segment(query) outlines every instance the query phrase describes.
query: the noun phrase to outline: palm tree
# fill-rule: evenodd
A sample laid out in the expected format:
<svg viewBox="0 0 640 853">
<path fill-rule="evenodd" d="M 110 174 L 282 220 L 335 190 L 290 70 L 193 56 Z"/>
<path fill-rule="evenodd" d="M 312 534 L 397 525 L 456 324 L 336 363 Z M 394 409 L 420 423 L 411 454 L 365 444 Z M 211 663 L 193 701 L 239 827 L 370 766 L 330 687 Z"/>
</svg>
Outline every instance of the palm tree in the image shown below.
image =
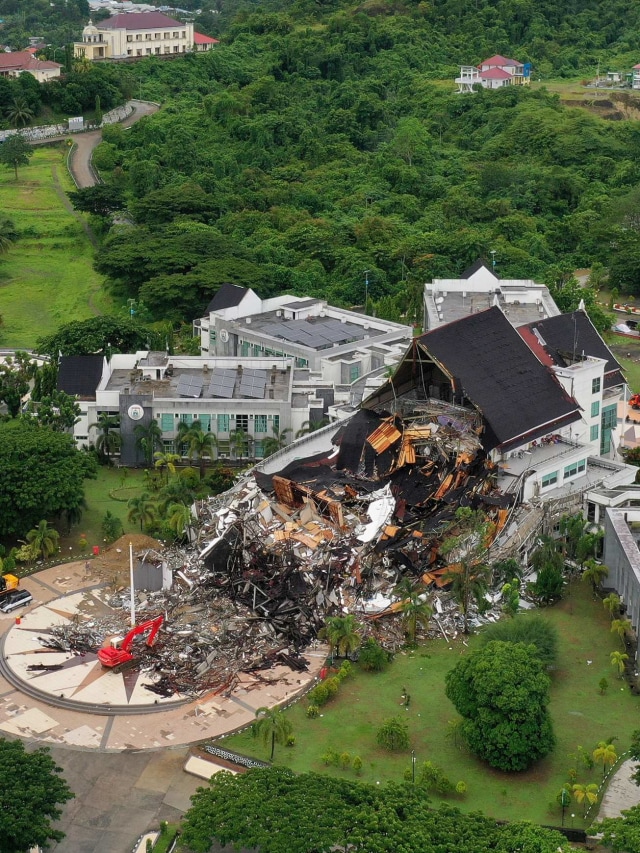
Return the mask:
<svg viewBox="0 0 640 853">
<path fill-rule="evenodd" d="M 408 579 L 404 579 L 394 590 L 394 594 L 402 599 L 400 611 L 409 644 L 414 644 L 418 626 L 427 627 L 433 612 L 432 608 L 425 599 L 425 593 L 415 588 Z"/>
<path fill-rule="evenodd" d="M 263 452 L 265 457 L 269 456 L 283 448 L 287 445 L 287 434 L 292 431 L 288 428 L 281 431 L 276 427 L 272 426 L 272 435 L 262 439 L 262 444 Z"/>
<path fill-rule="evenodd" d="M 142 451 L 144 456 L 146 466 L 150 468 L 153 463 L 153 458 L 155 451 L 161 449 L 162 443 L 162 431 L 156 420 L 152 420 L 147 427 L 139 423 L 133 430 L 136 436 L 136 447 Z"/>
<path fill-rule="evenodd" d="M 338 657 L 342 656 L 347 657 L 361 645 L 361 636 L 357 629 L 358 626 L 354 615 L 350 614 L 342 617 L 338 616 L 328 618 L 324 628 L 319 632 L 318 636 L 322 638 L 326 638 L 329 642 L 332 658 L 335 650 Z"/>
<path fill-rule="evenodd" d="M 607 766 L 613 766 L 617 760 L 616 750 L 614 745 L 605 741 L 601 741 L 593 752 L 593 757 L 594 761 L 599 762 L 601 761 L 603 765 L 603 779 L 605 775 Z"/>
<path fill-rule="evenodd" d="M 595 597 L 604 580 L 609 575 L 609 570 L 607 566 L 598 563 L 592 558 L 585 561 L 584 564 L 586 568 L 582 576 L 583 580 L 591 584 L 594 597 Z"/>
<path fill-rule="evenodd" d="M 171 479 L 167 485 L 162 489 L 158 497 L 158 512 L 163 516 L 167 514 L 169 507 L 173 504 L 180 503 L 189 506 L 192 504 L 196 496 L 195 490 L 185 477 L 180 474 L 176 477 Z"/>
<path fill-rule="evenodd" d="M 191 437 L 195 432 L 201 431 L 201 425 L 199 420 L 192 423 L 188 423 L 184 421 L 179 421 L 175 442 L 175 448 L 177 453 L 181 456 L 186 456 L 189 448 Z"/>
<path fill-rule="evenodd" d="M 297 439 L 324 427 L 330 423 L 329 419 L 325 417 L 320 421 L 315 421 L 307 420 L 303 422 L 300 429 L 296 432 L 295 437 Z"/>
<path fill-rule="evenodd" d="M 619 596 L 614 592 L 603 599 L 603 605 L 608 612 L 613 621 L 613 619 L 615 614 L 619 613 L 620 606 L 621 600 Z"/>
<path fill-rule="evenodd" d="M 34 115 L 33 111 L 25 100 L 21 98 L 13 101 L 6 113 L 7 118 L 13 127 L 17 128 L 25 126 L 30 122 Z"/>
<path fill-rule="evenodd" d="M 111 453 L 117 452 L 121 446 L 121 437 L 119 432 L 115 432 L 120 426 L 119 418 L 106 412 L 101 412 L 98 417 L 97 421 L 89 426 L 89 429 L 98 429 L 100 432 L 95 442 L 96 450 L 108 460 L 109 460 Z"/>
<path fill-rule="evenodd" d="M 144 527 L 150 526 L 155 520 L 156 514 L 154 505 L 148 493 L 143 493 L 142 495 L 130 499 L 127 504 L 129 508 L 128 519 L 131 523 L 139 522 L 141 533 Z"/>
<path fill-rule="evenodd" d="M 31 529 L 26 535 L 26 539 L 32 550 L 34 558 L 41 555 L 45 560 L 55 552 L 58 547 L 59 534 L 52 526 L 51 528 L 46 520 L 41 520 L 36 528 Z"/>
<path fill-rule="evenodd" d="M 181 539 L 185 537 L 189 538 L 189 533 L 193 527 L 193 515 L 190 507 L 182 503 L 174 503 L 169 506 L 168 513 L 167 524 L 176 534 Z"/>
<path fill-rule="evenodd" d="M 242 430 L 234 430 L 229 433 L 229 439 L 232 450 L 236 459 L 240 459 L 248 455 L 248 448 L 249 442 L 253 440 L 248 434 Z"/>
<path fill-rule="evenodd" d="M 18 236 L 14 223 L 7 217 L 2 217 L 0 220 L 0 254 L 4 254 L 9 251 L 10 247 L 14 243 Z"/>
<path fill-rule="evenodd" d="M 625 668 L 625 663 L 628 659 L 628 654 L 615 650 L 610 653 L 610 661 L 611 665 L 617 669 L 618 673 L 618 677 L 621 678 Z"/>
<path fill-rule="evenodd" d="M 157 450 L 154 454 L 155 463 L 154 467 L 161 472 L 164 471 L 166 475 L 165 480 L 168 484 L 169 474 L 175 474 L 176 470 L 175 463 L 180 460 L 180 455 L 173 453 L 165 453 Z"/>
<path fill-rule="evenodd" d="M 597 802 L 597 796 L 598 786 L 595 784 L 581 784 L 577 783 L 572 786 L 572 788 L 576 801 L 580 804 L 584 802 L 584 812 L 586 815 L 587 806 Z"/>
<path fill-rule="evenodd" d="M 627 633 L 632 630 L 632 625 L 631 620 L 624 618 L 612 620 L 611 628 L 611 632 L 618 635 L 624 649 L 625 645 L 625 637 Z"/>
<path fill-rule="evenodd" d="M 212 458 L 214 449 L 217 449 L 217 439 L 215 435 L 209 432 L 205 433 L 201 429 L 189 432 L 189 442 L 188 455 L 190 459 L 194 459 L 198 461 L 200 475 L 200 479 L 203 480 L 206 473 L 206 468 L 205 457 Z"/>
<path fill-rule="evenodd" d="M 487 590 L 491 569 L 483 560 L 487 550 L 487 539 L 490 529 L 490 523 L 481 511 L 474 511 L 462 506 L 456 512 L 450 529 L 456 533 L 444 540 L 440 550 L 441 556 L 457 555 L 457 560 L 442 577 L 452 585 L 452 593 L 459 605 L 463 616 L 463 627 L 465 635 L 469 632 L 468 615 L 472 599 L 479 603 Z"/>
<path fill-rule="evenodd" d="M 275 746 L 276 742 L 285 746 L 292 732 L 292 726 L 291 722 L 279 708 L 273 708 L 261 707 L 256 712 L 257 721 L 254 725 L 254 731 L 256 735 L 261 737 L 264 745 L 271 744 L 270 761 L 273 761 Z"/>
</svg>

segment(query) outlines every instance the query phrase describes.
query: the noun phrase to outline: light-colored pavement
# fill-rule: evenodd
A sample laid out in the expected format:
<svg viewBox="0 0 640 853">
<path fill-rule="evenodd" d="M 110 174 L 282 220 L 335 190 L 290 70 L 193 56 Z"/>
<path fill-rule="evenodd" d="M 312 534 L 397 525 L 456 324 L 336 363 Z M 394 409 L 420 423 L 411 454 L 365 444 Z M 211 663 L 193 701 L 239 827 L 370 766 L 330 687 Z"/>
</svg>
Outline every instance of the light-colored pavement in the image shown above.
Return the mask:
<svg viewBox="0 0 640 853">
<path fill-rule="evenodd" d="M 203 782 L 182 769 L 189 756 L 189 745 L 249 725 L 258 707 L 275 705 L 292 699 L 319 671 L 326 657 L 326 648 L 320 647 L 306 655 L 311 664 L 309 673 L 296 673 L 284 668 L 269 670 L 261 680 L 246 675 L 230 696 L 207 696 L 183 706 L 138 716 L 105 714 L 91 714 L 63 709 L 29 698 L 0 676 L 0 736 L 19 737 L 31 748 L 47 745 L 76 796 L 65 808 L 58 826 L 67 834 L 63 842 L 52 848 L 60 853 L 130 853 L 137 838 L 150 829 L 157 828 L 161 820 L 175 821 L 189 808 L 191 796 Z M 93 600 L 97 579 L 87 574 L 84 560 L 50 568 L 24 579 L 20 584 L 34 595 L 34 605 L 11 615 L 0 614 L 0 633 L 21 637 L 8 651 L 22 658 L 24 638 L 42 631 L 45 612 L 66 620 L 70 604 L 79 602 L 78 590 L 86 590 L 85 602 Z M 69 690 L 67 669 L 47 676 L 47 681 L 57 674 L 60 681 L 50 684 L 51 692 Z M 109 672 L 102 681 L 114 675 L 113 689 L 121 697 L 121 677 Z"/>
<path fill-rule="evenodd" d="M 602 819 L 606 817 L 619 817 L 622 811 L 640 804 L 640 789 L 630 777 L 638 763 L 630 759 L 622 763 L 610 781 L 601 803 L 597 819 Z"/>
</svg>

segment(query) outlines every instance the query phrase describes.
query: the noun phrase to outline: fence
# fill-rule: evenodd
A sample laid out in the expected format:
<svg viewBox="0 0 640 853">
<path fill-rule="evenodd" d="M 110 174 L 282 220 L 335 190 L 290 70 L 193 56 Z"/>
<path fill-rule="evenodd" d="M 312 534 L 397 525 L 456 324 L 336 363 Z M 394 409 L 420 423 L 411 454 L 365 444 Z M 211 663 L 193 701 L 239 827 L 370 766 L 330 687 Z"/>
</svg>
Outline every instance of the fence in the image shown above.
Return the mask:
<svg viewBox="0 0 640 853">
<path fill-rule="evenodd" d="M 12 136 L 20 135 L 30 142 L 34 142 L 46 140 L 61 136 L 91 131 L 107 125 L 122 121 L 132 113 L 134 108 L 132 104 L 127 103 L 104 114 L 101 124 L 88 124 L 80 130 L 70 129 L 67 122 L 37 127 L 5 130 L 0 131 L 0 143 Z"/>
</svg>

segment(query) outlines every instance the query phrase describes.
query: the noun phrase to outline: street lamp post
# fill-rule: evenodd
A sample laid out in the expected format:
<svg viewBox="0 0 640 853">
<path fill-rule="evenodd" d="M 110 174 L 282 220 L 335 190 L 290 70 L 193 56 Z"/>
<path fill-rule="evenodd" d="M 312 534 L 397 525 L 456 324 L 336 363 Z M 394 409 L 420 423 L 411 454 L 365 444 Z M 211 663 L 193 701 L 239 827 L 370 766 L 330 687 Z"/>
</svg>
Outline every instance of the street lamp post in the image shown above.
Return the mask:
<svg viewBox="0 0 640 853">
<path fill-rule="evenodd" d="M 496 261 L 495 259 L 496 251 L 496 250 L 490 250 L 490 254 L 492 255 L 492 268 L 495 272 Z"/>
<path fill-rule="evenodd" d="M 364 270 L 365 278 L 365 313 L 367 313 L 368 307 L 368 293 L 369 281 L 368 277 L 371 270 Z"/>
<path fill-rule="evenodd" d="M 412 783 L 415 784 L 415 775 L 416 759 L 415 750 L 411 750 L 412 770 Z"/>
</svg>

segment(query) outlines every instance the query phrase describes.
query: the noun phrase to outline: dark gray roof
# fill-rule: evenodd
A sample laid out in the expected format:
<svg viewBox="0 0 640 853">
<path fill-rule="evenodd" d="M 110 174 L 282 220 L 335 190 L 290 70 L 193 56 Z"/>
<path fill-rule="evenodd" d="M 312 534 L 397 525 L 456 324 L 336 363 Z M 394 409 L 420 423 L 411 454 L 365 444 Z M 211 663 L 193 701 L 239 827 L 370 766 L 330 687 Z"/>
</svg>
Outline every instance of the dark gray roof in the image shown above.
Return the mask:
<svg viewBox="0 0 640 853">
<path fill-rule="evenodd" d="M 465 280 L 469 278 L 476 272 L 483 267 L 488 270 L 492 271 L 483 260 L 479 258 L 461 274 L 460 278 Z"/>
<path fill-rule="evenodd" d="M 104 359 L 103 355 L 74 355 L 72 356 L 62 356 L 59 361 L 58 368 L 57 390 L 85 399 L 95 399 L 97 387 L 102 377 Z"/>
<path fill-rule="evenodd" d="M 207 314 L 213 312 L 236 306 L 240 304 L 245 295 L 249 289 L 230 283 L 223 283 L 220 287 L 209 304 L 206 310 Z"/>
<path fill-rule="evenodd" d="M 425 334 L 417 340 L 453 379 L 456 394 L 462 393 L 483 415 L 486 427 L 483 441 L 486 451 L 498 446 L 506 447 L 521 440 L 533 439 L 580 419 L 579 405 L 564 390 L 550 370 L 542 364 L 496 306 L 487 310 L 448 324 Z"/>
<path fill-rule="evenodd" d="M 288 303 L 287 303 L 282 306 L 284 308 L 295 310 L 309 307 L 313 305 L 321 303 L 324 300 L 318 299 L 303 299 Z"/>
<path fill-rule="evenodd" d="M 532 349 L 540 355 L 539 349 L 543 350 L 553 364 L 564 367 L 586 356 L 605 360 L 604 388 L 614 387 L 624 382 L 621 367 L 585 312 L 581 310 L 573 312 L 535 321 L 521 328 L 520 333 Z"/>
</svg>

